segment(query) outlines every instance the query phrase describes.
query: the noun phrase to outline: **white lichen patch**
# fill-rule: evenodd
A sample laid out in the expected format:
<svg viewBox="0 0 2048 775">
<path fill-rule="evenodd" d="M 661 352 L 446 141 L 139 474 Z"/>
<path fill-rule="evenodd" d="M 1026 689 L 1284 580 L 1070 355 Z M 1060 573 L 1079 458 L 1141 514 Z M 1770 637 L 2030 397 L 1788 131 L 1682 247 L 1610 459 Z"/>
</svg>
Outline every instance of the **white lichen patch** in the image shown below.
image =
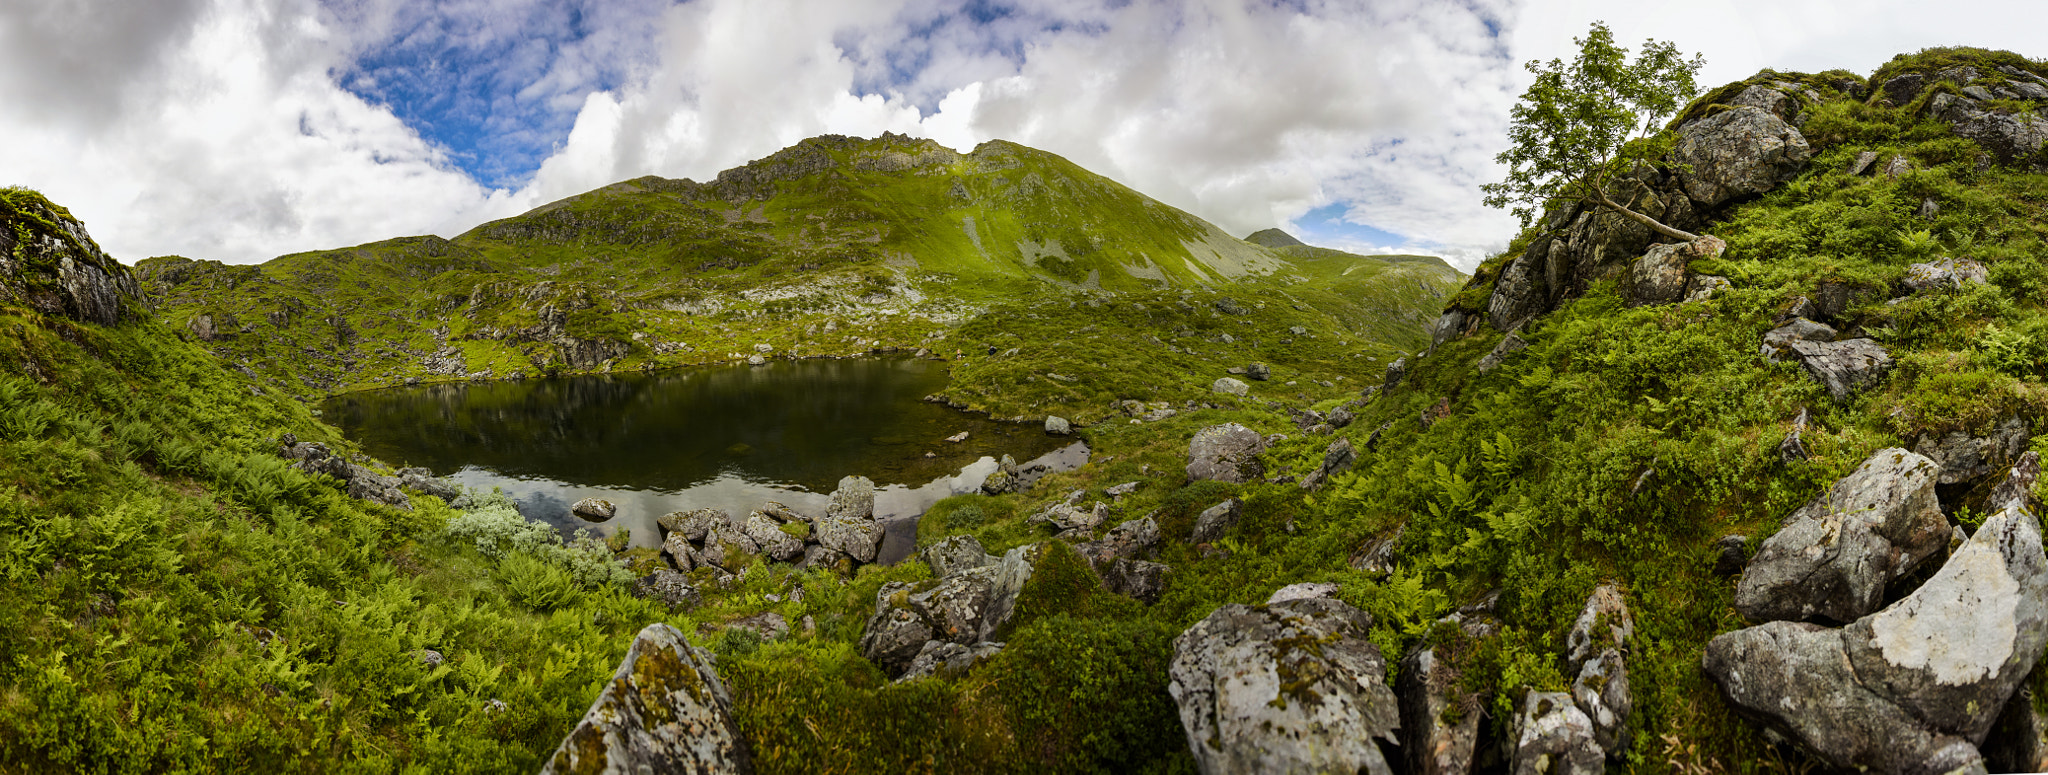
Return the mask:
<svg viewBox="0 0 2048 775">
<path fill-rule="evenodd" d="M 2015 615 L 2020 602 L 2020 583 L 2009 574 L 2004 556 L 1990 540 L 1973 540 L 1965 544 L 1932 579 L 1907 598 L 1871 617 L 1872 645 L 1880 650 L 1885 660 L 1900 667 L 1930 671 L 1939 685 L 1961 685 L 1994 677 L 2012 655 L 2018 634 Z"/>
</svg>

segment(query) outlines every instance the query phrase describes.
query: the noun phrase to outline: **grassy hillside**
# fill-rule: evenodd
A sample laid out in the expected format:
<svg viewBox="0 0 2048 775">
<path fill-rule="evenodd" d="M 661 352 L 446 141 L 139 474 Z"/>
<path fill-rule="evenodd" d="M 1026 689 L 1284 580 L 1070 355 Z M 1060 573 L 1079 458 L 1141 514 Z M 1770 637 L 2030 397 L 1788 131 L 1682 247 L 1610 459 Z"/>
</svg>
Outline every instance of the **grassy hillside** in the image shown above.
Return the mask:
<svg viewBox="0 0 2048 775">
<path fill-rule="evenodd" d="M 1015 361 L 966 370 L 956 400 L 1001 416 L 1097 418 L 1103 409 L 1062 391 L 999 397 L 984 389 L 992 374 L 1118 372 L 1102 364 L 1167 356 L 1177 367 L 1144 383 L 1097 382 L 1089 393 L 1145 401 L 1198 399 L 1226 366 L 1264 359 L 1315 382 L 1357 377 L 1425 344 L 1419 329 L 1463 276 L 1439 260 L 1358 256 L 1300 246 L 1273 250 L 1233 238 L 1213 226 L 1039 150 L 992 141 L 963 156 L 926 141 L 887 135 L 878 139 L 816 137 L 704 183 L 646 177 L 572 197 L 449 239 L 414 237 L 281 257 L 254 268 L 162 256 L 137 267 L 165 320 L 276 389 L 303 397 L 403 382 L 651 368 L 742 359 L 765 343 L 779 356 L 848 355 L 887 347 L 943 353 L 1021 350 Z M 1218 304 L 1235 315 L 1215 347 L 1166 346 L 1183 321 L 1128 314 L 1093 320 L 1100 309 L 1186 308 L 1214 318 Z M 1078 345 L 1064 335 L 1091 322 L 1109 332 Z M 1328 346 L 1292 347 L 1307 338 Z"/>
</svg>

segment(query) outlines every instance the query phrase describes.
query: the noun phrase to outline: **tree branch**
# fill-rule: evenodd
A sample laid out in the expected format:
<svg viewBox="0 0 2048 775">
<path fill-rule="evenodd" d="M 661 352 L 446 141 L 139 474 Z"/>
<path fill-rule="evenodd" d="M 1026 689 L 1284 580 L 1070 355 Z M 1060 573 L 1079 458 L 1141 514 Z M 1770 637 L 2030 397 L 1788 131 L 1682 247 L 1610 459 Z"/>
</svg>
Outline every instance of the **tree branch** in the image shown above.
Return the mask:
<svg viewBox="0 0 2048 775">
<path fill-rule="evenodd" d="M 1699 239 L 1699 235 L 1669 226 L 1655 219 L 1615 202 L 1602 190 L 1597 189 L 1592 192 L 1596 202 L 1646 226 L 1663 235 L 1688 242 Z"/>
</svg>

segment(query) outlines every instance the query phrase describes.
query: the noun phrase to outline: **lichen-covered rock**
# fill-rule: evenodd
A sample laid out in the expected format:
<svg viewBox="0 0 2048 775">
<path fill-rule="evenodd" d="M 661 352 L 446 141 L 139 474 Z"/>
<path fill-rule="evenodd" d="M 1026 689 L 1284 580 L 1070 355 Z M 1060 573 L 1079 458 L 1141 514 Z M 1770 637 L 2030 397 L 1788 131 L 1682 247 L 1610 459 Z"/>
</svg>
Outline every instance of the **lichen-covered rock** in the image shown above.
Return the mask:
<svg viewBox="0 0 2048 775">
<path fill-rule="evenodd" d="M 1342 601 L 1318 597 L 1263 606 L 1225 605 L 1177 637 L 1167 687 L 1176 702 L 1191 750 L 1202 773 L 1277 772 L 1392 773 L 1382 745 L 1393 744 L 1400 724 L 1396 699 L 1384 683 L 1385 665 L 1377 645 L 1368 639 L 1372 617 Z"/>
<path fill-rule="evenodd" d="M 788 635 L 790 626 L 786 618 L 780 614 L 770 611 L 736 619 L 726 624 L 726 628 L 744 630 L 752 632 L 764 642 L 779 641 Z"/>
<path fill-rule="evenodd" d="M 1916 263 L 1909 266 L 1907 275 L 1903 282 L 1907 288 L 1913 291 L 1926 291 L 1940 289 L 1958 289 L 1970 284 L 1982 284 L 1988 282 L 1988 270 L 1982 263 L 1969 259 L 1959 259 L 1945 257 L 1932 262 Z"/>
<path fill-rule="evenodd" d="M 403 468 L 396 473 L 402 488 L 441 499 L 445 502 L 452 502 L 461 496 L 461 492 L 456 486 L 434 476 L 428 468 Z"/>
<path fill-rule="evenodd" d="M 715 526 L 706 534 L 699 557 L 702 561 L 729 571 L 736 571 L 745 567 L 752 558 L 761 554 L 761 547 L 741 529 L 726 524 Z"/>
<path fill-rule="evenodd" d="M 998 462 L 997 470 L 992 472 L 985 478 L 980 487 L 981 492 L 988 495 L 996 495 L 1019 491 L 1022 485 L 1021 472 L 1012 455 L 1004 454 Z"/>
<path fill-rule="evenodd" d="M 1702 664 L 1732 706 L 1802 744 L 1833 767 L 1887 772 L 1940 773 L 1983 764 L 1975 744 L 1984 740 L 2005 704 L 2048 646 L 2048 563 L 2044 563 L 2036 517 L 2016 507 L 1992 515 L 1931 579 L 1898 603 L 1840 629 L 1779 621 L 1720 635 L 1709 642 Z"/>
<path fill-rule="evenodd" d="M 1844 400 L 1857 391 L 1874 384 L 1891 368 L 1893 362 L 1887 351 L 1871 339 L 1858 338 L 1836 342 L 1793 341 L 1787 345 L 1811 378 L 1826 388 L 1835 400 Z"/>
<path fill-rule="evenodd" d="M 1155 602 L 1164 591 L 1172 570 L 1170 566 L 1157 562 L 1119 558 L 1096 567 L 1106 590 L 1149 604 Z"/>
<path fill-rule="evenodd" d="M 757 510 L 751 513 L 742 531 L 760 550 L 775 561 L 790 562 L 800 559 L 804 554 L 805 541 L 783 530 L 782 523 Z"/>
<path fill-rule="evenodd" d="M 1510 331 L 1548 308 L 1548 299 L 1541 272 L 1541 261 L 1533 249 L 1510 261 L 1496 281 L 1487 305 L 1488 322 L 1498 331 Z"/>
<path fill-rule="evenodd" d="M 1267 605 L 1290 601 L 1317 598 L 1334 598 L 1340 589 L 1339 585 L 1326 582 L 1303 582 L 1284 586 L 1272 593 L 1266 601 Z"/>
<path fill-rule="evenodd" d="M 1585 661 L 1608 649 L 1624 649 L 1634 633 L 1633 619 L 1620 588 L 1612 584 L 1604 584 L 1595 588 L 1567 636 L 1567 664 L 1574 674 Z"/>
<path fill-rule="evenodd" d="M 931 677 L 957 678 L 963 675 L 976 665 L 1000 653 L 1005 644 L 987 641 L 966 645 L 945 641 L 928 641 L 913 660 L 903 674 L 894 680 L 900 683 Z"/>
<path fill-rule="evenodd" d="M 1927 111 L 1936 118 L 1948 124 L 1957 135 L 1973 140 L 2003 162 L 2030 160 L 2048 141 L 2048 120 L 2028 113 L 2010 113 L 1987 109 L 1977 100 L 1961 95 L 1942 93 L 1930 98 Z"/>
<path fill-rule="evenodd" d="M 704 562 L 695 547 L 679 532 L 673 532 L 666 537 L 662 545 L 662 552 L 668 556 L 671 562 L 678 571 L 689 572 Z"/>
<path fill-rule="evenodd" d="M 1212 384 L 1211 389 L 1215 393 L 1241 397 L 1247 395 L 1248 385 L 1244 382 L 1231 377 L 1220 377 Z"/>
<path fill-rule="evenodd" d="M 1676 302 L 1684 299 L 1689 273 L 1689 263 L 1694 260 L 1718 257 L 1726 250 L 1726 243 L 1718 237 L 1707 235 L 1687 243 L 1669 243 L 1652 245 L 1644 255 L 1633 263 L 1631 269 L 1631 295 L 1634 304 L 1659 304 Z"/>
<path fill-rule="evenodd" d="M 1731 201 L 1760 195 L 1800 174 L 1813 154 L 1801 133 L 1776 115 L 1756 107 L 1735 107 L 1680 126 L 1678 140 L 1670 160 L 1690 166 L 1690 171 L 1679 175 L 1686 194 L 1702 208 L 1714 208 Z"/>
<path fill-rule="evenodd" d="M 1522 711 L 1511 728 L 1512 740 L 1511 772 L 1515 775 L 1599 775 L 1605 771 L 1604 762 L 1606 754 L 1595 739 L 1591 720 L 1576 706 L 1569 695 L 1553 692 L 1529 692 L 1524 699 Z"/>
<path fill-rule="evenodd" d="M 1405 522 L 1390 535 L 1368 540 L 1360 548 L 1348 561 L 1347 565 L 1353 569 L 1377 576 L 1389 575 L 1395 570 L 1396 552 L 1406 527 Z"/>
<path fill-rule="evenodd" d="M 844 553 L 816 544 L 810 544 L 806 546 L 804 558 L 794 565 L 794 569 L 801 571 L 816 568 L 822 568 L 841 575 L 850 575 L 856 567 L 853 559 Z"/>
<path fill-rule="evenodd" d="M 961 570 L 993 565 L 1000 559 L 988 554 L 978 539 L 968 535 L 955 535 L 923 549 L 919 555 L 930 567 L 935 578 L 942 578 Z"/>
<path fill-rule="evenodd" d="M 1439 346 L 1456 337 L 1463 331 L 1467 316 L 1462 310 L 1450 309 L 1441 314 L 1438 319 L 1431 327 L 1432 347 Z"/>
<path fill-rule="evenodd" d="M 732 701 L 712 665 L 710 655 L 689 645 L 681 633 L 665 624 L 652 624 L 639 633 L 614 676 L 581 721 L 556 750 L 542 770 L 545 775 L 577 773 L 613 773 L 627 775 L 643 772 L 709 773 L 748 773 L 752 768 L 751 752 L 732 716 Z"/>
<path fill-rule="evenodd" d="M 1157 522 L 1150 515 L 1139 519 L 1126 521 L 1112 528 L 1099 540 L 1074 545 L 1074 550 L 1100 570 L 1102 565 L 1116 559 L 1135 559 L 1151 556 L 1161 537 Z"/>
<path fill-rule="evenodd" d="M 1951 484 L 1973 482 L 1987 478 L 1993 471 L 2004 470 L 2013 465 L 2026 450 L 2031 437 L 2026 420 L 2012 416 L 2000 423 L 1986 436 L 1980 437 L 1958 430 L 1939 435 L 1925 434 L 1915 442 L 1914 451 L 1934 461 L 1940 467 L 1939 484 Z"/>
<path fill-rule="evenodd" d="M 1382 387 L 1382 391 L 1392 391 L 1404 380 L 1407 372 L 1407 361 L 1405 356 L 1397 359 L 1387 367 Z"/>
<path fill-rule="evenodd" d="M 1215 542 L 1225 536 L 1242 516 L 1242 502 L 1235 498 L 1231 498 L 1208 508 L 1198 515 L 1189 542 L 1198 544 Z"/>
<path fill-rule="evenodd" d="M 1723 103 L 1732 106 L 1746 106 L 1762 109 L 1785 121 L 1792 121 L 1799 107 L 1796 99 L 1777 89 L 1761 84 L 1752 84 Z"/>
<path fill-rule="evenodd" d="M 1044 429 L 1047 434 L 1059 436 L 1066 436 L 1072 433 L 1071 423 L 1066 418 L 1049 415 L 1045 418 Z"/>
<path fill-rule="evenodd" d="M 1256 381 L 1266 381 L 1270 379 L 1271 370 L 1267 364 L 1259 362 L 1251 362 L 1245 368 L 1246 376 L 1250 379 Z"/>
<path fill-rule="evenodd" d="M 1264 474 L 1264 469 L 1257 457 L 1268 448 L 1263 436 L 1238 423 L 1229 423 L 1205 428 L 1195 434 L 1189 446 L 1189 460 L 1186 469 L 1189 481 L 1212 480 L 1238 484 L 1255 480 Z"/>
<path fill-rule="evenodd" d="M 88 234 L 83 224 L 67 211 L 34 192 L 18 189 L 0 193 L 0 301 L 16 302 L 47 315 L 63 317 L 80 322 L 110 325 L 146 316 L 150 310 L 132 271 L 106 254 Z"/>
<path fill-rule="evenodd" d="M 633 591 L 635 596 L 663 603 L 672 610 L 687 610 L 701 603 L 701 594 L 682 572 L 659 568 L 653 574 L 637 579 Z"/>
<path fill-rule="evenodd" d="M 862 654 L 893 677 L 903 675 L 928 641 L 938 640 L 967 645 L 990 640 L 1008 623 L 1017 599 L 1034 568 L 1041 547 L 1033 545 L 1013 549 L 994 565 L 961 569 L 939 579 L 913 583 L 893 582 L 883 586 L 859 644 Z"/>
<path fill-rule="evenodd" d="M 860 476 L 849 476 L 842 479 L 832 495 L 826 516 L 816 523 L 817 541 L 822 546 L 842 553 L 860 563 L 872 563 L 875 559 L 885 531 L 873 517 L 874 487 L 871 480 Z"/>
<path fill-rule="evenodd" d="M 679 534 L 689 541 L 702 541 L 712 527 L 731 524 L 730 515 L 722 509 L 706 507 L 687 511 L 672 512 L 657 519 L 658 526 L 672 534 Z"/>
<path fill-rule="evenodd" d="M 1793 317 L 1764 335 L 1758 354 L 1772 361 L 1782 360 L 1788 353 L 1791 343 L 1800 341 L 1815 342 L 1832 342 L 1837 335 L 1837 331 L 1830 326 L 1801 317 Z"/>
<path fill-rule="evenodd" d="M 599 498 L 585 498 L 577 501 L 571 506 L 571 513 L 576 516 L 591 521 L 607 521 L 616 515 L 616 506 L 608 500 Z"/>
<path fill-rule="evenodd" d="M 1107 519 L 1109 512 L 1108 505 L 1099 501 L 1086 507 L 1065 501 L 1055 501 L 1039 512 L 1027 518 L 1027 524 L 1045 524 L 1060 532 L 1090 533 Z"/>
<path fill-rule="evenodd" d="M 1779 531 L 1763 542 L 1737 585 L 1734 607 L 1752 622 L 1823 618 L 1846 623 L 1878 609 L 1887 583 L 1908 573 L 1947 545 L 1948 525 L 1939 508 L 1935 488 L 1940 469 L 1932 460 L 1900 448 L 1881 449 L 1827 492 L 1786 517 Z"/>
<path fill-rule="evenodd" d="M 1571 695 L 1576 705 L 1588 718 L 1592 725 L 1595 742 L 1609 755 L 1619 755 L 1630 746 L 1630 733 L 1627 722 L 1633 706 L 1629 691 L 1628 671 L 1621 653 L 1617 649 L 1610 648 L 1585 661 L 1571 687 Z"/>
<path fill-rule="evenodd" d="M 1511 355 L 1529 347 L 1526 341 L 1520 337 L 1518 332 L 1510 332 L 1485 356 L 1481 358 L 1477 365 L 1479 373 L 1485 373 L 1500 366 Z"/>
<path fill-rule="evenodd" d="M 1327 481 L 1329 477 L 1349 469 L 1356 459 L 1356 453 L 1350 441 L 1345 438 L 1339 438 L 1328 446 L 1321 464 L 1302 479 L 1300 485 L 1303 489 L 1316 490 Z"/>
</svg>

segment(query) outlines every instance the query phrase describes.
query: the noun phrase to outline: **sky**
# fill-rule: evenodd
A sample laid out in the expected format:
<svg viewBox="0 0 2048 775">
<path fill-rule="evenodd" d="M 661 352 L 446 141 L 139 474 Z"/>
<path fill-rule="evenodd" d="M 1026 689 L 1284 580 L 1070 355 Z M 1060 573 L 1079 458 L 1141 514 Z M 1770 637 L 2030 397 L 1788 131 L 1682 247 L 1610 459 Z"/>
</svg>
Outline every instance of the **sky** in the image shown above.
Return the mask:
<svg viewBox="0 0 2048 775">
<path fill-rule="evenodd" d="M 1440 254 L 1466 270 L 1506 245 L 1519 224 L 1482 204 L 1478 186 L 1501 179 L 1509 109 L 1530 80 L 1522 62 L 1571 56 L 1574 38 L 1602 19 L 1625 46 L 1656 38 L 1706 57 L 1702 89 L 1770 69 L 1869 73 L 1895 55 L 1938 45 L 1973 45 L 2047 57 L 2048 2 L 1736 0 L 815 0 L 0 0 L 0 185 L 29 185 L 71 209 L 110 253 L 124 261 L 171 254 L 237 263 L 416 234 L 447 235 L 609 183 L 649 174 L 701 180 L 820 133 L 872 136 L 888 131 L 929 138 L 961 151 L 1000 138 L 1051 151 L 1239 235 L 1277 225 L 1309 243 L 1355 251 Z"/>
</svg>

